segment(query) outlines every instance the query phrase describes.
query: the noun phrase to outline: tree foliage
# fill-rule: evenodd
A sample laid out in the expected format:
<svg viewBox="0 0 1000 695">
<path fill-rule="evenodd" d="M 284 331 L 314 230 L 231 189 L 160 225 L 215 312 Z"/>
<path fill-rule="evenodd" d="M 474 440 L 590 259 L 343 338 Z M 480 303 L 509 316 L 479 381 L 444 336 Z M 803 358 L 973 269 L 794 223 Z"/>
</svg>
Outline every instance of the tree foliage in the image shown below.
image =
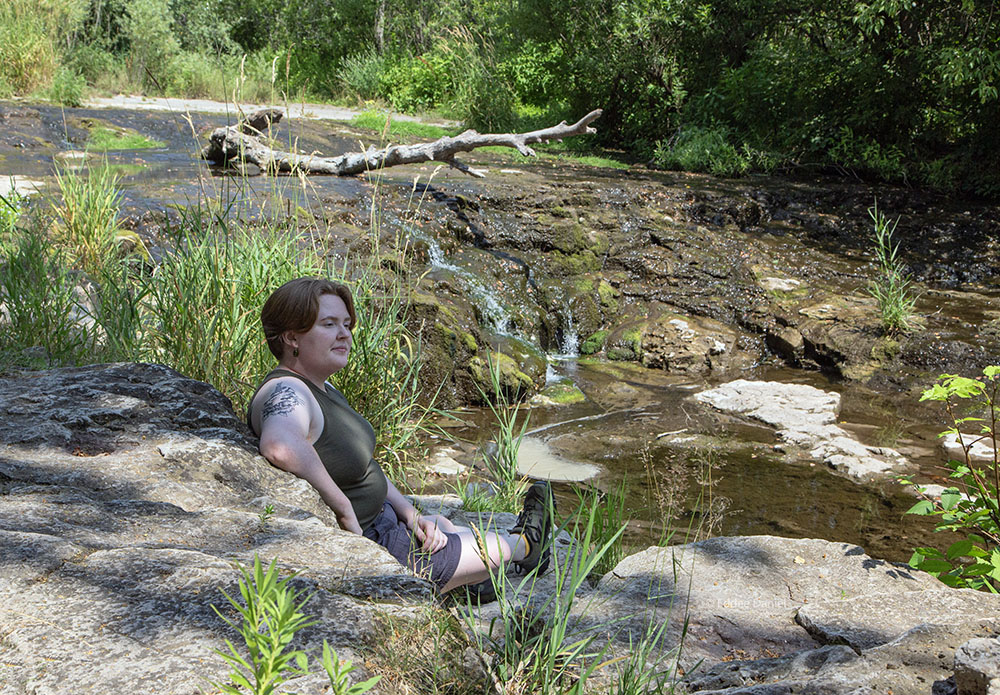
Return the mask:
<svg viewBox="0 0 1000 695">
<path fill-rule="evenodd" d="M 738 171 L 768 164 L 836 167 L 863 176 L 994 195 L 1000 193 L 1000 147 L 994 129 L 1000 115 L 1000 15 L 993 0 L 518 0 L 416 0 L 402 4 L 379 0 L 177 0 L 90 0 L 87 21 L 70 42 L 99 42 L 104 49 L 148 63 L 176 50 L 214 55 L 263 54 L 289 67 L 285 88 L 327 97 L 353 92 L 363 99 L 379 99 L 400 110 L 441 109 L 479 126 L 504 126 L 514 119 L 538 121 L 604 108 L 600 141 L 648 157 L 659 151 L 665 164 L 677 165 L 670 146 L 684 131 L 723 144 L 715 149 L 738 153 Z M 155 46 L 137 44 L 137 16 L 167 6 L 177 45 L 159 36 Z M 43 0 L 13 0 L 15 4 L 43 5 Z"/>
</svg>

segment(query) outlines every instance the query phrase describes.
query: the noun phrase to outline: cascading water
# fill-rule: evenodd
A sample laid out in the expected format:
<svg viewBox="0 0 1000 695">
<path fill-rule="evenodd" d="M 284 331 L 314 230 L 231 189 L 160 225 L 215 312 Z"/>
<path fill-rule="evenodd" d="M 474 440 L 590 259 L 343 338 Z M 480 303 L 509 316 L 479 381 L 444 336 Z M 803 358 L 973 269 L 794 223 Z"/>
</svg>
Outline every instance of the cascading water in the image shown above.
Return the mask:
<svg viewBox="0 0 1000 695">
<path fill-rule="evenodd" d="M 473 273 L 449 261 L 435 238 L 412 225 L 407 225 L 407 230 L 413 238 L 424 242 L 427 246 L 429 262 L 432 269 L 444 270 L 462 278 L 469 295 L 478 306 L 493 332 L 500 335 L 512 336 L 513 321 L 508 311 L 493 292 Z"/>
<path fill-rule="evenodd" d="M 563 330 L 562 342 L 560 346 L 562 357 L 577 357 L 579 354 L 579 336 L 576 327 L 574 323 L 571 309 L 568 306 L 565 313 L 565 324 Z"/>
</svg>

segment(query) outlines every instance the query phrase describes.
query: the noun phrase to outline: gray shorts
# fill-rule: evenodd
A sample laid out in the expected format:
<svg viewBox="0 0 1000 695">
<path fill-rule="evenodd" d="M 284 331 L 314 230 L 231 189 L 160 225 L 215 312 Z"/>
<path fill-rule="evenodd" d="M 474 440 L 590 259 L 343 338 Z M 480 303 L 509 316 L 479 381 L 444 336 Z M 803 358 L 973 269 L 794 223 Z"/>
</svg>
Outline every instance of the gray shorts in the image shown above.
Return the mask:
<svg viewBox="0 0 1000 695">
<path fill-rule="evenodd" d="M 459 534 L 447 533 L 447 544 L 443 548 L 430 555 L 420 550 L 419 543 L 404 522 L 400 521 L 389 503 L 385 501 L 382 510 L 363 535 L 385 548 L 402 564 L 410 568 L 419 576 L 431 580 L 440 590 L 454 576 L 460 559 L 462 542 Z"/>
</svg>

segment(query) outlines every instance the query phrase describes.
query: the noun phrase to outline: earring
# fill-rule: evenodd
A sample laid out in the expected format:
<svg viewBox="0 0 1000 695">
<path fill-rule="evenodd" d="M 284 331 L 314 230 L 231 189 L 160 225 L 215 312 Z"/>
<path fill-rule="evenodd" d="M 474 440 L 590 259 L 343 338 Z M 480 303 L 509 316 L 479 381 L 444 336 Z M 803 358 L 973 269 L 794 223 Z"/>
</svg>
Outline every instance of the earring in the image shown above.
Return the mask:
<svg viewBox="0 0 1000 695">
<path fill-rule="evenodd" d="M 294 347 L 293 350 L 293 355 L 294 357 L 298 357 L 299 355 L 299 349 L 296 347 Z"/>
</svg>

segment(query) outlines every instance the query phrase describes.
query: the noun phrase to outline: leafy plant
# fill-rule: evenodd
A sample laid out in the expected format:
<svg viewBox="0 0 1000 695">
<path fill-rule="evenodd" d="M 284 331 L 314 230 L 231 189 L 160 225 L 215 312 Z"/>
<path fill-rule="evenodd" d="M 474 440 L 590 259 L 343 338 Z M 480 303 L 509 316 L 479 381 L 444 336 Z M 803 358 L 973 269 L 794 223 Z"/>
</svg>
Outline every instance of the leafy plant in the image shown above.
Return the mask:
<svg viewBox="0 0 1000 695">
<path fill-rule="evenodd" d="M 706 128 L 694 126 L 682 130 L 672 139 L 658 143 L 654 155 L 654 161 L 661 167 L 691 171 L 703 171 L 720 176 L 737 176 L 746 173 L 750 168 L 751 163 L 748 158 L 729 142 L 729 135 L 725 128 Z"/>
<path fill-rule="evenodd" d="M 380 87 L 386 63 L 385 58 L 372 48 L 347 57 L 343 60 L 339 72 L 339 76 L 342 82 L 362 99 L 369 100 L 377 98 L 380 94 Z"/>
<path fill-rule="evenodd" d="M 273 518 L 275 511 L 273 504 L 267 503 L 262 511 L 258 515 L 258 530 L 262 531 L 266 531 L 269 527 Z"/>
<path fill-rule="evenodd" d="M 330 680 L 332 695 L 361 695 L 375 686 L 382 676 L 375 676 L 363 682 L 351 684 L 349 678 L 349 674 L 356 669 L 351 661 L 340 662 L 337 652 L 330 647 L 326 639 L 323 641 L 322 664 Z"/>
<path fill-rule="evenodd" d="M 301 650 L 289 648 L 296 633 L 315 622 L 300 612 L 309 597 L 303 597 L 301 592 L 288 585 L 295 575 L 280 580 L 275 560 L 264 570 L 259 557 L 255 554 L 253 570 L 239 566 L 240 575 L 239 586 L 242 603 L 223 591 L 222 593 L 240 616 L 239 623 L 229 619 L 213 605 L 213 609 L 219 617 L 240 634 L 246 649 L 245 654 L 226 639 L 228 652 L 216 651 L 230 666 L 230 683 L 212 683 L 227 695 L 241 695 L 245 692 L 254 695 L 270 695 L 290 677 L 308 673 L 308 656 Z M 324 657 L 328 648 L 325 644 Z"/>
<path fill-rule="evenodd" d="M 937 384 L 923 392 L 921 401 L 929 400 L 943 403 L 952 423 L 940 436 L 955 436 L 964 454 L 962 461 L 951 460 L 946 465 L 951 471 L 949 478 L 956 483 L 947 488 L 937 497 L 931 496 L 925 487 L 914 486 L 923 498 L 909 509 L 907 513 L 941 518 L 935 530 L 958 532 L 966 537 L 953 543 L 945 551 L 928 547 L 915 548 L 909 565 L 928 572 L 950 586 L 983 589 L 996 593 L 1000 590 L 1000 509 L 997 504 L 1000 487 L 1000 460 L 998 454 L 997 420 L 1000 403 L 997 399 L 1000 386 L 1000 365 L 984 368 L 982 377 L 974 379 L 950 374 L 942 375 Z M 981 468 L 974 464 L 971 454 L 972 447 L 984 441 L 992 451 L 992 460 Z M 981 415 L 961 415 L 958 405 L 966 401 Z M 976 425 L 979 431 L 971 435 L 962 431 Z M 903 483 L 914 485 L 910 478 L 901 478 Z"/>
<path fill-rule="evenodd" d="M 877 207 L 877 203 L 867 211 L 874 222 L 873 241 L 873 250 L 877 265 L 876 277 L 868 284 L 868 292 L 877 302 L 882 326 L 888 334 L 893 335 L 908 331 L 916 325 L 915 305 L 917 296 L 912 287 L 912 281 L 904 265 L 899 257 L 899 245 L 893 238 L 899 219 L 891 223 Z"/>
<path fill-rule="evenodd" d="M 213 605 L 214 612 L 242 637 L 246 650 L 245 654 L 227 639 L 228 652 L 215 650 L 231 667 L 228 683 L 211 683 L 227 695 L 272 695 L 289 678 L 309 674 L 308 656 L 303 650 L 290 648 L 297 632 L 317 622 L 301 612 L 309 597 L 289 586 L 296 574 L 280 580 L 275 559 L 265 570 L 255 553 L 252 571 L 238 565 L 241 576 L 239 583 L 241 602 L 223 591 L 225 597 L 240 616 L 239 622 L 229 619 Z M 360 683 L 350 684 L 349 675 L 355 668 L 350 661 L 342 661 L 324 638 L 321 662 L 330 682 L 333 695 L 361 695 L 369 690 L 381 679 L 379 675 Z"/>
<path fill-rule="evenodd" d="M 86 87 L 86 80 L 77 72 L 71 68 L 62 65 L 56 72 L 49 89 L 49 95 L 52 100 L 65 106 L 76 107 L 82 106 L 83 94 Z"/>
</svg>

